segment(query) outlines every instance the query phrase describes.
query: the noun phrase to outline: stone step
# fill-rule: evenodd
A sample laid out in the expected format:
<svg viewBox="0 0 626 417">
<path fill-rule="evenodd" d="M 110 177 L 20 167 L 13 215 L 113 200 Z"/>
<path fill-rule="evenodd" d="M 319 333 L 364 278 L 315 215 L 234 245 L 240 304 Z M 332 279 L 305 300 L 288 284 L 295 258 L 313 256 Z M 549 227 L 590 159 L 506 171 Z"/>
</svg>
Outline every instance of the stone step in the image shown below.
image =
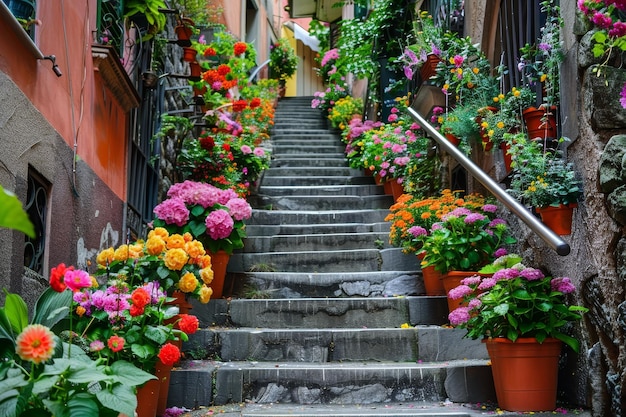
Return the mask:
<svg viewBox="0 0 626 417">
<path fill-rule="evenodd" d="M 223 362 L 194 360 L 185 362 L 183 366 L 172 371 L 168 402 L 183 407 L 196 407 L 247 402 L 259 404 L 317 404 L 350 405 L 385 404 L 412 401 L 424 401 L 428 402 L 443 401 L 469 395 L 481 402 L 495 399 L 491 370 L 486 360 L 456 360 L 443 362 L 403 363 L 377 361 L 367 362 L 322 364 L 290 362 Z"/>
<path fill-rule="evenodd" d="M 273 141 L 273 149 L 280 149 L 287 146 L 310 146 L 313 144 L 316 146 L 340 146 L 345 147 L 337 137 L 333 137 L 333 135 L 323 134 L 307 136 L 299 135 L 296 133 L 287 133 L 282 135 L 280 140 Z"/>
<path fill-rule="evenodd" d="M 246 233 L 248 237 L 260 237 L 269 238 L 278 236 L 309 235 L 350 234 L 382 233 L 387 235 L 390 229 L 390 225 L 387 221 L 383 223 L 341 223 L 319 224 L 278 224 L 264 225 L 246 224 Z"/>
<path fill-rule="evenodd" d="M 282 160 L 286 160 L 307 159 L 312 161 L 317 159 L 328 160 L 335 160 L 340 159 L 344 160 L 345 165 L 345 153 L 343 152 L 322 153 L 306 152 L 290 152 L 288 153 L 280 151 L 272 151 L 272 158 L 279 161 Z M 316 162 L 311 162 L 312 167 Z"/>
<path fill-rule="evenodd" d="M 344 195 L 366 196 L 364 195 L 380 195 L 384 194 L 384 187 L 381 185 L 338 185 L 297 187 L 285 186 L 261 186 L 258 192 L 271 196 L 305 195 L 327 196 Z"/>
<path fill-rule="evenodd" d="M 200 330 L 189 337 L 189 341 L 183 343 L 183 351 L 193 351 L 198 359 L 200 352 L 206 352 L 206 359 L 219 358 L 224 361 L 295 362 L 307 362 L 316 363 L 360 361 L 411 362 L 429 362 L 454 360 L 458 358 L 471 359 L 489 359 L 484 344 L 464 337 L 465 330 L 435 326 L 422 326 L 403 328 L 371 329 L 367 328 L 351 329 L 313 329 L 229 328 L 218 327 Z M 389 349 L 389 344 L 393 345 L 393 349 Z"/>
<path fill-rule="evenodd" d="M 328 158 L 330 157 L 322 158 L 298 157 L 294 157 L 283 155 L 278 159 L 274 158 L 271 162 L 271 168 L 280 167 L 300 167 L 304 166 L 309 167 L 343 167 L 347 166 L 347 161 L 343 155 L 335 158 Z"/>
<path fill-rule="evenodd" d="M 374 185 L 373 177 L 344 175 L 315 175 L 312 172 L 311 176 L 305 177 L 301 175 L 280 176 L 274 175 L 263 176 L 263 181 L 260 186 L 261 191 L 267 187 L 293 187 L 294 189 L 290 195 L 298 195 L 300 187 L 316 187 L 328 186 L 329 195 L 337 195 L 343 189 L 333 189 L 332 186 L 353 185 Z M 361 195 L 365 197 L 364 193 L 353 193 L 346 196 Z M 309 195 L 309 192 L 303 192 L 302 195 Z M 387 207 L 391 206 L 392 202 Z"/>
<path fill-rule="evenodd" d="M 255 199 L 255 206 L 266 207 L 270 207 L 275 210 L 314 211 L 350 210 L 356 207 L 360 207 L 365 210 L 376 209 L 388 209 L 393 203 L 393 197 L 388 195 L 333 195 L 329 196 L 315 195 L 291 195 L 279 196 L 263 195 L 264 189 L 261 185 L 259 192 Z M 326 177 L 319 177 L 315 178 L 302 179 L 303 186 L 308 186 L 310 183 L 336 185 L 339 181 Z M 276 179 L 263 181 L 271 184 L 282 185 L 290 180 L 276 177 Z M 358 183 L 358 181 L 351 180 L 350 183 Z"/>
<path fill-rule="evenodd" d="M 404 263 L 399 259 L 402 254 L 398 248 L 390 249 L 364 249 L 313 251 L 275 252 L 243 253 L 233 253 L 228 266 L 230 271 L 237 272 L 245 272 L 253 270 L 262 265 L 272 266 L 274 271 L 291 272 L 309 271 L 313 273 L 330 272 L 358 272 L 419 270 L 419 267 L 406 268 L 398 266 Z M 398 250 L 398 254 L 382 252 Z M 412 262 L 416 257 L 406 255 Z"/>
<path fill-rule="evenodd" d="M 364 176 L 363 171 L 351 168 L 346 166 L 340 167 L 317 167 L 303 166 L 301 167 L 272 167 L 264 171 L 264 179 L 271 177 L 291 177 L 295 176 L 304 177 L 314 177 L 337 176 L 351 177 Z M 373 184 L 373 178 L 370 178 L 372 182 Z"/>
<path fill-rule="evenodd" d="M 340 144 L 336 145 L 328 144 L 330 145 L 316 144 L 314 139 L 308 142 L 314 144 L 304 145 L 297 145 L 275 143 L 273 148 L 275 157 L 281 154 L 316 154 L 320 153 L 331 154 L 345 154 L 345 146 Z"/>
<path fill-rule="evenodd" d="M 297 132 L 299 131 L 288 132 L 272 135 L 272 143 L 283 143 L 293 141 L 298 144 L 308 145 L 315 144 L 322 140 L 332 141 L 335 144 L 342 144 L 340 136 L 329 132 L 325 129 L 321 129 L 313 132 L 309 130 Z"/>
<path fill-rule="evenodd" d="M 267 229 L 258 229 L 246 230 L 248 236 L 245 240 L 245 244 L 242 253 L 266 252 L 299 251 L 336 250 L 341 249 L 345 250 L 369 248 L 388 248 L 392 247 L 388 243 L 388 232 L 344 233 L 308 234 L 274 235 L 266 236 L 258 233 L 267 231 Z"/>
<path fill-rule="evenodd" d="M 246 220 L 246 225 L 305 225 L 328 224 L 344 224 L 351 223 L 355 224 L 364 223 L 383 223 L 385 218 L 389 213 L 389 209 L 345 210 L 310 211 L 273 210 L 253 209 L 252 214 L 250 219 Z"/>
<path fill-rule="evenodd" d="M 391 403 L 360 405 L 306 404 L 255 404 L 251 402 L 210 407 L 210 412 L 221 417 L 380 417 L 483 417 L 487 415 L 495 415 L 507 417 L 528 417 L 529 412 L 513 412 L 499 409 L 495 403 L 487 402 L 483 403 L 463 402 L 454 403 L 447 400 L 434 402 L 420 401 L 406 401 Z M 577 408 L 559 408 L 558 413 L 560 417 L 592 417 L 591 411 Z M 207 417 L 207 408 L 186 412 L 181 417 Z M 534 417 L 554 417 L 554 412 L 536 412 L 532 413 Z"/>
</svg>

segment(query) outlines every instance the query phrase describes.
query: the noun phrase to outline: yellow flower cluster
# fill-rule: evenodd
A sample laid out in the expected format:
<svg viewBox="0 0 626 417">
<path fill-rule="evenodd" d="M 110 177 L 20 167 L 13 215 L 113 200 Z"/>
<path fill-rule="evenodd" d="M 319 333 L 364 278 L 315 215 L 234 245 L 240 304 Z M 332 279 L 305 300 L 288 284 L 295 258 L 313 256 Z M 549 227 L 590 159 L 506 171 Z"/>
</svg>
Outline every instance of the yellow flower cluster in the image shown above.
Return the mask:
<svg viewBox="0 0 626 417">
<path fill-rule="evenodd" d="M 149 232 L 146 242 L 141 240 L 134 243 L 122 245 L 116 249 L 110 248 L 101 251 L 97 256 L 96 261 L 100 269 L 105 269 L 116 274 L 121 279 L 135 278 L 135 276 L 144 281 L 159 281 L 164 289 L 170 294 L 174 290 L 179 290 L 187 294 L 195 296 L 203 303 L 208 303 L 213 292 L 210 286 L 214 277 L 210 256 L 206 252 L 201 242 L 194 239 L 190 233 L 180 234 L 170 234 L 165 228 L 157 227 Z M 176 282 L 172 277 L 177 277 Z"/>
</svg>

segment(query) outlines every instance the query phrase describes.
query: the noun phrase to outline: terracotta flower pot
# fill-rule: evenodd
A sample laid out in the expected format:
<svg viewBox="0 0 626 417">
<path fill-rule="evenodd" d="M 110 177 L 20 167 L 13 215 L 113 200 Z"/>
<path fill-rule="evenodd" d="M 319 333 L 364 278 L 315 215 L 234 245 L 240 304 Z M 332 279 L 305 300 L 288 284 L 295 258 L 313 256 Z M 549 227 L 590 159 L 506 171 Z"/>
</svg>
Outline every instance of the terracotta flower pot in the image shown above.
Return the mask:
<svg viewBox="0 0 626 417">
<path fill-rule="evenodd" d="M 191 38 L 193 33 L 192 28 L 185 24 L 180 24 L 175 27 L 175 31 L 177 38 L 176 42 L 179 46 L 184 47 L 188 47 L 192 45 Z"/>
<path fill-rule="evenodd" d="M 433 54 L 428 54 L 426 60 L 420 68 L 420 75 L 423 83 L 427 81 L 436 74 L 436 70 L 437 64 L 442 60 L 438 56 Z"/>
<path fill-rule="evenodd" d="M 190 47 L 183 47 L 183 61 L 189 62 L 193 62 L 197 60 L 196 59 L 197 52 L 194 48 Z"/>
<path fill-rule="evenodd" d="M 230 258 L 230 255 L 225 251 L 221 250 L 216 253 L 209 253 L 211 260 L 212 267 L 214 274 L 214 278 L 210 285 L 213 291 L 212 298 L 221 298 L 223 294 L 224 284 L 227 270 L 227 266 Z"/>
<path fill-rule="evenodd" d="M 548 139 L 554 139 L 557 137 L 556 106 L 552 106 L 549 110 L 542 106 L 538 108 L 532 107 L 523 111 L 523 117 L 528 133 L 528 137 L 532 140 L 540 140 L 544 141 Z"/>
<path fill-rule="evenodd" d="M 450 133 L 446 133 L 445 136 L 447 140 L 455 146 L 458 146 L 460 143 L 460 139 L 454 135 Z"/>
<path fill-rule="evenodd" d="M 561 204 L 557 207 L 553 206 L 541 207 L 535 209 L 540 215 L 543 223 L 556 233 L 560 235 L 571 235 L 571 230 L 573 213 L 573 209 L 578 205 L 574 203 L 566 205 Z"/>
<path fill-rule="evenodd" d="M 157 379 L 151 379 L 141 386 L 137 388 L 137 402 L 136 417 L 155 417 L 157 409 L 160 386 L 160 381 Z"/>
<path fill-rule="evenodd" d="M 446 291 L 443 285 L 442 275 L 440 272 L 436 271 L 434 266 L 429 266 L 427 267 L 421 267 L 422 274 L 425 290 L 427 296 L 442 296 L 446 295 Z M 425 252 L 421 252 L 417 254 L 417 258 L 421 261 L 425 258 Z"/>
<path fill-rule="evenodd" d="M 505 338 L 484 339 L 492 364 L 492 371 L 498 404 L 501 409 L 512 411 L 553 411 L 556 407 L 556 399 L 558 376 L 558 365 L 562 342 L 553 338 L 548 338 L 540 345 L 535 338 L 519 338 L 515 343 Z"/>
<path fill-rule="evenodd" d="M 163 416 L 167 407 L 167 400 L 169 392 L 170 378 L 171 374 L 172 366 L 164 365 L 158 359 L 157 362 L 155 372 L 159 382 L 159 393 L 157 406 L 156 411 L 156 416 Z M 182 341 L 180 344 L 182 345 Z"/>
</svg>

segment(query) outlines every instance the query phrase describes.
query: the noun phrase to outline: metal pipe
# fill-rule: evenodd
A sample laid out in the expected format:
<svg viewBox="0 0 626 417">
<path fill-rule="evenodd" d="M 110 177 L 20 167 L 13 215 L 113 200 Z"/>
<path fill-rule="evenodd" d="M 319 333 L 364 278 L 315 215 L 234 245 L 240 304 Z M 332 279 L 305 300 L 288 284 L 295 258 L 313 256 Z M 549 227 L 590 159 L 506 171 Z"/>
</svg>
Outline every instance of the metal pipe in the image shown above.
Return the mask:
<svg viewBox="0 0 626 417">
<path fill-rule="evenodd" d="M 567 256 L 570 252 L 570 245 L 540 221 L 525 207 L 516 199 L 507 193 L 489 176 L 455 146 L 450 143 L 446 138 L 429 123 L 416 111 L 409 106 L 408 112 L 417 123 L 448 153 L 488 190 L 493 195 L 502 203 L 514 214 L 518 217 L 536 234 L 561 256 Z"/>
</svg>

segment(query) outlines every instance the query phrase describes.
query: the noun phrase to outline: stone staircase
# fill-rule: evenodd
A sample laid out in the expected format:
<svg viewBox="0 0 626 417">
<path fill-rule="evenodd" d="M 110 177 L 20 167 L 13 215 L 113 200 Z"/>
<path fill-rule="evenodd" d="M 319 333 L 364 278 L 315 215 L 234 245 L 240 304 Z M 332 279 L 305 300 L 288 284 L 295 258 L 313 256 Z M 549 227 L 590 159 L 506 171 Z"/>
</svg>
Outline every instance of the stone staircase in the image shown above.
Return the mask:
<svg viewBox="0 0 626 417">
<path fill-rule="evenodd" d="M 389 224 L 383 221 L 393 200 L 371 178 L 347 166 L 339 134 L 329 128 L 317 109 L 310 109 L 311 98 L 281 99 L 277 110 L 272 138 L 273 165 L 264 174 L 257 195 L 252 198 L 253 216 L 248 222 L 245 248 L 231 257 L 228 270 L 237 293 L 247 297 L 213 300 L 205 306 L 194 302 L 192 312 L 198 316 L 203 328 L 186 343 L 187 359 L 172 374 L 168 405 L 191 408 L 236 404 L 249 404 L 236 415 L 346 416 L 369 415 L 441 415 L 470 416 L 468 409 L 453 410 L 441 404 L 475 403 L 495 400 L 487 353 L 481 343 L 463 338 L 465 331 L 442 326 L 448 321 L 446 297 L 425 296 L 417 259 L 388 245 Z M 396 412 L 390 414 L 379 411 L 388 406 Z M 371 414 L 366 409 L 380 410 Z"/>
</svg>

